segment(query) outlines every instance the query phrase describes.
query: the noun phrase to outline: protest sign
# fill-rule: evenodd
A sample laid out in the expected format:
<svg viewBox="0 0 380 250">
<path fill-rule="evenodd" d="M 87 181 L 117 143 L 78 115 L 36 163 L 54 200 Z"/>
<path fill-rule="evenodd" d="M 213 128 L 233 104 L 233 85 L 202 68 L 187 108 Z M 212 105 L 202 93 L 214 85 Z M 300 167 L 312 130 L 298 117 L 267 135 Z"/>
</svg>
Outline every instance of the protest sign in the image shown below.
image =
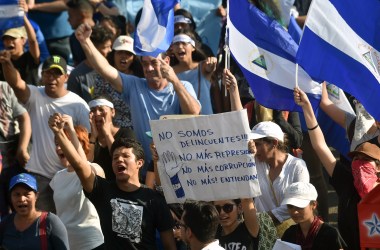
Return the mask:
<svg viewBox="0 0 380 250">
<path fill-rule="evenodd" d="M 18 5 L 18 0 L 0 0 L 0 31 L 4 32 L 6 30 L 11 28 L 20 27 L 24 25 L 24 12 Z"/>
<path fill-rule="evenodd" d="M 181 119 L 172 119 L 154 120 L 150 121 L 153 139 L 159 156 L 158 170 L 167 203 L 180 203 L 188 199 L 210 201 L 228 199 L 254 197 L 261 194 L 257 177 L 256 165 L 252 156 L 248 150 L 248 133 L 250 132 L 246 110 L 238 111 L 214 115 L 194 117 Z"/>
</svg>

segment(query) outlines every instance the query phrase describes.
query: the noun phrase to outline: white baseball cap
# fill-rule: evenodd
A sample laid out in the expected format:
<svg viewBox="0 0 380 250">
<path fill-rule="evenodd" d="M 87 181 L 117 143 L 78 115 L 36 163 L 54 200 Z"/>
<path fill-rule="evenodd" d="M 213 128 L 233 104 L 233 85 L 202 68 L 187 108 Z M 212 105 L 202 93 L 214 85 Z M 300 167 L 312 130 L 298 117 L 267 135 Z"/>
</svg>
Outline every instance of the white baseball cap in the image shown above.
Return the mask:
<svg viewBox="0 0 380 250">
<path fill-rule="evenodd" d="M 282 201 L 281 205 L 287 205 L 289 204 L 300 208 L 304 208 L 311 203 L 309 202 L 317 200 L 318 194 L 315 188 L 312 184 L 305 182 L 295 182 L 286 188 L 283 201 Z"/>
<path fill-rule="evenodd" d="M 118 51 L 126 51 L 130 52 L 135 55 L 135 53 L 133 49 L 133 45 L 134 41 L 133 38 L 132 38 L 128 36 L 123 35 L 118 37 L 117 37 L 113 43 L 112 49 Z"/>
<path fill-rule="evenodd" d="M 261 122 L 254 126 L 250 134 L 249 135 L 249 139 L 258 139 L 266 137 L 272 137 L 282 142 L 284 142 L 284 134 L 280 127 L 280 126 L 273 122 L 269 121 L 263 121 L 265 122 Z"/>
</svg>

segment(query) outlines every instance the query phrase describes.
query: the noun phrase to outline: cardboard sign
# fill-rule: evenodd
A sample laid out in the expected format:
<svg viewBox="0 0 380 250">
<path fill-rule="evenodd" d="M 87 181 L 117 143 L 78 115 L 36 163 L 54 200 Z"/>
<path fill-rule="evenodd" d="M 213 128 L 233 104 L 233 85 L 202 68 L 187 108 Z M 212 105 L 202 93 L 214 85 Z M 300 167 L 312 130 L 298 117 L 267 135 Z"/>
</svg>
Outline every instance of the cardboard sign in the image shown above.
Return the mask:
<svg viewBox="0 0 380 250">
<path fill-rule="evenodd" d="M 248 133 L 250 132 L 246 110 L 207 116 L 203 116 L 180 119 L 151 120 L 151 124 L 153 140 L 156 146 L 159 157 L 158 168 L 160 178 L 166 199 L 168 203 L 180 203 L 188 199 L 210 201 L 228 199 L 253 197 L 261 195 L 254 159 L 248 150 Z"/>
</svg>

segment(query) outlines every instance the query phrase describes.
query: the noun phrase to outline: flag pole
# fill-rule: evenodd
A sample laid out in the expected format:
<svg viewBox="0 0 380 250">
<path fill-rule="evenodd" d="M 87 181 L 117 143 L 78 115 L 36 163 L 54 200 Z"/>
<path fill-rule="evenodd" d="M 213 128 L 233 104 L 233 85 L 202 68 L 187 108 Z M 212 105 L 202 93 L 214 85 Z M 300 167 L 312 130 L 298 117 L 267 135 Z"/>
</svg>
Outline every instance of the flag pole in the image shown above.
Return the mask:
<svg viewBox="0 0 380 250">
<path fill-rule="evenodd" d="M 226 69 L 230 69 L 230 57 L 229 40 L 229 29 L 228 25 L 229 11 L 229 0 L 227 2 L 226 10 L 227 8 L 227 21 L 225 35 L 224 55 L 225 61 L 224 68 Z M 225 97 L 227 97 L 227 89 L 226 85 L 224 86 L 225 90 Z"/>
<path fill-rule="evenodd" d="M 299 87 L 298 80 L 298 70 L 299 66 L 297 62 L 296 64 L 295 77 L 295 87 Z"/>
</svg>

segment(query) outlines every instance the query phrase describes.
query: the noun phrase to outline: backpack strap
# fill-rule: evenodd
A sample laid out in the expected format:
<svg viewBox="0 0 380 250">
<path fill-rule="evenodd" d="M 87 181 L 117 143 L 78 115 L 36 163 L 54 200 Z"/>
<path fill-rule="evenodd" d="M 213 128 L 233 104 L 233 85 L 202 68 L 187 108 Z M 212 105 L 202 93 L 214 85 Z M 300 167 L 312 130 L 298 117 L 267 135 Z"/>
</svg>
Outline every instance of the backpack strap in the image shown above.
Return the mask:
<svg viewBox="0 0 380 250">
<path fill-rule="evenodd" d="M 39 233 L 41 246 L 41 250 L 46 250 L 48 249 L 47 234 L 47 225 L 46 221 L 48 213 L 49 212 L 42 212 L 40 217 L 39 226 Z"/>
</svg>

